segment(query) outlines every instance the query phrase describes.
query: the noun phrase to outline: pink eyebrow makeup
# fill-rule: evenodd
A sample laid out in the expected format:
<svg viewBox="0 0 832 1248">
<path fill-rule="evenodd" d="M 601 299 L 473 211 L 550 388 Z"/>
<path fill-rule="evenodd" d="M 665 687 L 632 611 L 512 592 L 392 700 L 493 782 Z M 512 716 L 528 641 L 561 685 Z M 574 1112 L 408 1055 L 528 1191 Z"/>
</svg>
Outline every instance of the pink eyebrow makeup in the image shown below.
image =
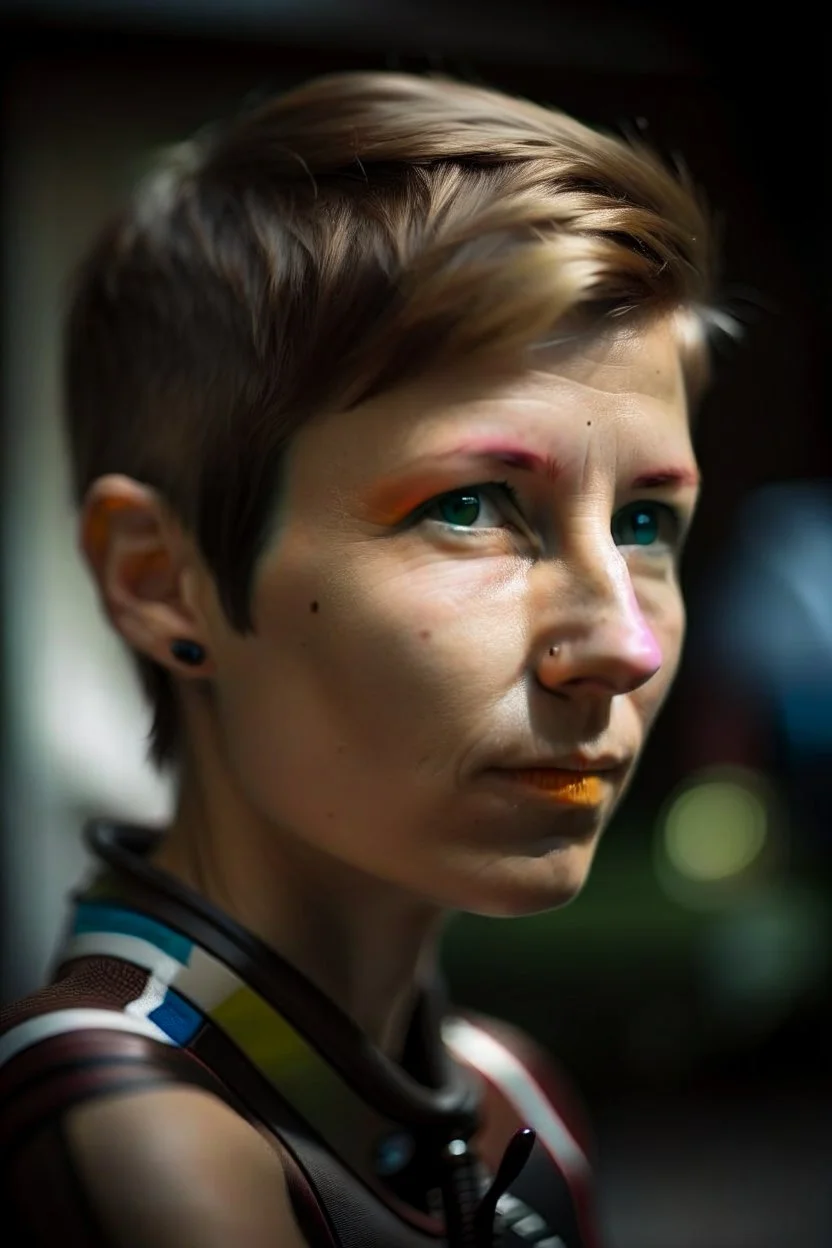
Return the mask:
<svg viewBox="0 0 832 1248">
<path fill-rule="evenodd" d="M 562 466 L 554 456 L 542 454 L 516 443 L 502 439 L 473 438 L 448 450 L 416 458 L 398 473 L 392 473 L 375 482 L 365 499 L 366 515 L 371 522 L 388 525 L 399 523 L 420 505 L 433 496 L 455 487 L 473 484 L 473 477 L 479 474 L 481 480 L 497 467 L 532 473 L 553 484 L 561 474 Z M 673 466 L 659 469 L 639 475 L 632 483 L 630 489 L 647 489 L 697 487 L 700 478 L 694 468 Z M 466 471 L 473 475 L 467 482 L 460 479 Z"/>
<path fill-rule="evenodd" d="M 561 471 L 561 467 L 553 456 L 545 456 L 516 445 L 500 442 L 493 443 L 478 443 L 467 449 L 467 453 L 477 458 L 484 458 L 508 467 L 541 475 L 551 482 L 557 479 Z"/>
<path fill-rule="evenodd" d="M 512 443 L 472 440 L 440 453 L 425 456 L 414 461 L 399 474 L 393 474 L 374 484 L 366 500 L 367 513 L 374 523 L 396 524 L 432 495 L 454 487 L 462 470 L 468 468 L 474 473 L 492 471 L 495 466 L 538 474 L 553 482 L 562 469 L 552 457 L 544 456 Z"/>
<path fill-rule="evenodd" d="M 642 474 L 633 481 L 632 489 L 650 489 L 672 487 L 698 487 L 700 483 L 700 478 L 697 471 L 686 468 L 670 468 L 665 470 Z"/>
</svg>

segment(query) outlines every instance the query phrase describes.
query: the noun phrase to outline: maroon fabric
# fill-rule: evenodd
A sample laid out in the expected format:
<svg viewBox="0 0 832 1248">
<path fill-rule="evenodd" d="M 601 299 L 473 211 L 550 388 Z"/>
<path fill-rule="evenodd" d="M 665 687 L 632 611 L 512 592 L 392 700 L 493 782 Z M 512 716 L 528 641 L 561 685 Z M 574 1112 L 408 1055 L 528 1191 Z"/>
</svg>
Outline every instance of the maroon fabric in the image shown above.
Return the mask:
<svg viewBox="0 0 832 1248">
<path fill-rule="evenodd" d="M 10 1165 L 0 1169 L 4 1208 L 11 1227 L 12 1248 L 108 1248 L 106 1239 L 74 1166 L 61 1123 L 54 1120 L 32 1139 Z"/>
<path fill-rule="evenodd" d="M 486 1016 L 466 1014 L 466 1019 L 490 1035 L 512 1053 L 539 1087 L 585 1155 L 591 1160 L 595 1150 L 588 1114 L 577 1093 L 574 1085 L 559 1067 L 550 1054 L 525 1033 L 505 1022 Z"/>
<path fill-rule="evenodd" d="M 517 1059 L 537 1085 L 585 1155 L 590 1161 L 593 1143 L 586 1113 L 573 1087 L 547 1053 L 523 1032 L 500 1020 L 468 1013 L 465 1018 L 502 1044 Z M 511 1135 L 526 1124 L 497 1084 L 480 1073 L 483 1084 L 482 1118 L 483 1128 L 478 1140 L 482 1155 L 491 1170 L 495 1170 Z M 550 1162 L 560 1173 L 569 1190 L 580 1227 L 584 1248 L 598 1248 L 600 1241 L 594 1210 L 594 1199 L 589 1176 L 566 1169 L 552 1156 Z"/>
<path fill-rule="evenodd" d="M 233 1108 L 238 1109 L 224 1085 L 194 1057 L 186 1051 L 141 1036 L 101 1029 L 66 1033 L 43 1041 L 20 1053 L 0 1070 L 0 1158 L 14 1154 L 32 1134 L 50 1122 L 61 1118 L 75 1105 L 99 1096 L 141 1090 L 166 1084 L 195 1085 L 231 1101 Z"/>
<path fill-rule="evenodd" d="M 228 1040 L 206 1022 L 187 1050 L 143 1037 L 106 1029 L 71 1032 L 40 1041 L 0 1066 L 0 1169 L 4 1176 L 15 1172 L 33 1194 L 41 1174 L 56 1171 L 47 1189 L 54 1193 L 51 1217 L 64 1202 L 75 1201 L 59 1239 L 47 1239 L 45 1208 L 29 1205 L 23 1210 L 20 1192 L 15 1195 L 18 1210 L 32 1227 L 31 1248 L 60 1243 L 62 1248 L 76 1242 L 67 1236 L 77 1227 L 79 1248 L 98 1248 L 93 1223 L 84 1224 L 83 1189 L 75 1182 L 62 1135 L 62 1119 L 73 1106 L 93 1097 L 175 1083 L 195 1084 L 216 1094 L 249 1121 L 267 1123 L 282 1152 L 288 1189 L 300 1227 L 313 1248 L 433 1248 L 439 1234 L 412 1226 L 358 1179 L 308 1132 L 287 1116 L 278 1096 L 274 1114 L 265 1111 L 276 1095 L 269 1084 L 261 1096 L 263 1079 Z M 41 1014 L 65 1008 L 99 1008 L 119 1010 L 142 994 L 148 972 L 115 959 L 95 957 L 69 964 L 54 983 L 0 1013 L 0 1033 Z M 540 1054 L 521 1034 L 490 1019 L 473 1019 L 513 1051 L 583 1143 L 587 1134 L 576 1127 L 562 1080 L 552 1076 Z M 482 1153 L 493 1171 L 513 1129 L 520 1124 L 500 1089 L 489 1087 L 482 1109 L 498 1129 L 492 1133 L 495 1150 Z M 561 1173 L 551 1166 L 529 1197 L 532 1208 L 553 1182 L 562 1183 Z M 580 1239 L 569 1234 L 569 1248 L 594 1244 L 592 1236 Z M 362 1079 L 371 1077 L 369 1062 L 360 1063 Z M 25 1174 L 21 1167 L 24 1156 L 30 1159 Z M 518 1242 L 510 1232 L 505 1245 Z M 557 1229 L 556 1212 L 549 1221 Z"/>
<path fill-rule="evenodd" d="M 91 957 L 78 960 L 61 969 L 57 980 L 18 1001 L 0 1008 L 0 1035 L 33 1017 L 65 1008 L 107 1008 L 119 1010 L 140 995 L 147 981 L 148 972 L 125 962 L 103 957 Z"/>
</svg>

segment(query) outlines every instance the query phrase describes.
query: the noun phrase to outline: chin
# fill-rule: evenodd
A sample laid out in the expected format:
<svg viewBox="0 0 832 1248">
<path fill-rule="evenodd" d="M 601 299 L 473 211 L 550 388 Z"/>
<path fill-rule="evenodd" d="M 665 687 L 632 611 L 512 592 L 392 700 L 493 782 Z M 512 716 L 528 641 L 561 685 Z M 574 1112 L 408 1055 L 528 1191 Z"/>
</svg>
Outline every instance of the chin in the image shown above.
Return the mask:
<svg viewBox="0 0 832 1248">
<path fill-rule="evenodd" d="M 467 903 L 460 907 L 471 913 L 493 917 L 521 917 L 556 909 L 568 904 L 578 896 L 588 879 L 595 849 L 594 841 L 591 845 L 570 843 L 536 856 L 512 856 L 490 864 L 487 870 L 478 874 L 475 881 L 469 883 Z"/>
</svg>

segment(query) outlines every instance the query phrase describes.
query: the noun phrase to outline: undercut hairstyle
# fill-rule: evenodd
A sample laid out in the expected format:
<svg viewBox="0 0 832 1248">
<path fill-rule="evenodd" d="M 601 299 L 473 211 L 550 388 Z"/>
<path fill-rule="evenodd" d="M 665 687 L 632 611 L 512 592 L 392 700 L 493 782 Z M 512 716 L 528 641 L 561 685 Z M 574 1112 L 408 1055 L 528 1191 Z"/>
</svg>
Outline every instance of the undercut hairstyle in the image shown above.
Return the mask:
<svg viewBox="0 0 832 1248">
<path fill-rule="evenodd" d="M 560 111 L 477 86 L 437 78 L 388 73 L 349 73 L 323 77 L 269 100 L 171 150 L 98 240 L 76 276 L 65 341 L 65 406 L 75 495 L 80 503 L 96 477 L 121 472 L 156 489 L 194 539 L 214 577 L 227 619 L 241 632 L 252 631 L 251 584 L 276 501 L 282 457 L 294 431 L 318 411 L 347 411 L 432 369 L 464 367 L 486 357 L 522 367 L 529 350 L 557 339 L 567 325 L 597 326 L 617 318 L 669 315 L 676 320 L 689 397 L 695 400 L 707 376 L 706 328 L 712 292 L 712 234 L 706 214 L 687 177 L 641 145 L 587 127 Z M 158 765 L 177 761 L 181 731 L 171 678 L 157 663 L 136 656 L 154 714 L 149 753 Z"/>
</svg>

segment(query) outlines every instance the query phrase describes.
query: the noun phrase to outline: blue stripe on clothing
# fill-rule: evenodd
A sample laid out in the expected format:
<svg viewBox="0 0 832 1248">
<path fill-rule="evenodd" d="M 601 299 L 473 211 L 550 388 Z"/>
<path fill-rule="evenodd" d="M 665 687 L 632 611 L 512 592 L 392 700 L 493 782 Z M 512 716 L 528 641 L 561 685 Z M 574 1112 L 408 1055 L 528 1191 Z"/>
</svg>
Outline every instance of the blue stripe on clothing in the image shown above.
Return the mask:
<svg viewBox="0 0 832 1248">
<path fill-rule="evenodd" d="M 191 1041 L 203 1022 L 203 1016 L 179 994 L 170 988 L 161 1004 L 146 1017 L 162 1030 L 178 1045 L 186 1045 Z"/>
<path fill-rule="evenodd" d="M 187 965 L 193 946 L 193 942 L 163 924 L 127 908 L 94 902 L 82 902 L 77 906 L 72 933 L 78 935 L 91 932 L 107 932 L 136 937 L 150 943 L 183 965 Z"/>
</svg>

